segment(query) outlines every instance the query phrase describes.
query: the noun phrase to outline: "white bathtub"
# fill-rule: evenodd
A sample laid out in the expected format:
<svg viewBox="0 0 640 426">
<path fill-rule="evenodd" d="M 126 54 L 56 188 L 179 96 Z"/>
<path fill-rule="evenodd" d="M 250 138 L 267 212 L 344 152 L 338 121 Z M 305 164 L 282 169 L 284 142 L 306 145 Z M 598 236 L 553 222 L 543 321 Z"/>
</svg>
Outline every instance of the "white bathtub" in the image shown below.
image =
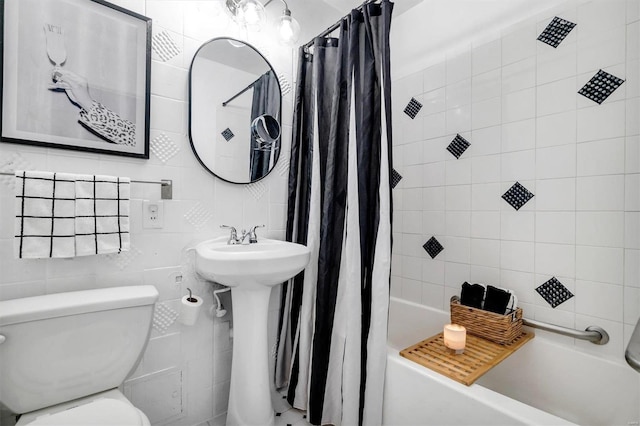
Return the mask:
<svg viewBox="0 0 640 426">
<path fill-rule="evenodd" d="M 444 324 L 449 323 L 449 313 L 393 298 L 390 308 L 388 360 L 383 410 L 383 424 L 388 426 L 403 425 L 602 425 L 636 426 L 640 420 L 640 379 L 637 373 L 622 363 L 611 362 L 538 336 L 532 340 L 471 386 L 467 387 L 399 356 L 399 351 L 441 331 Z"/>
</svg>

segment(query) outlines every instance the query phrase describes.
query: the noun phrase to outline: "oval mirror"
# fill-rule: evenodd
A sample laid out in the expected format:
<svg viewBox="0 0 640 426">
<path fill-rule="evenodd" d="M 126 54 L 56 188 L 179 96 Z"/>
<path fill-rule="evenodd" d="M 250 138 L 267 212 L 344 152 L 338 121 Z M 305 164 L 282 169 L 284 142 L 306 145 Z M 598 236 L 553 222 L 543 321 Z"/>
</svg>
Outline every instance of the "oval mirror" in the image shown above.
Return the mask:
<svg viewBox="0 0 640 426">
<path fill-rule="evenodd" d="M 205 43 L 197 51 L 191 64 L 190 72 L 189 133 L 192 149 L 199 162 L 211 173 L 228 182 L 243 184 L 255 182 L 265 177 L 274 167 L 279 157 L 281 145 L 280 133 L 281 101 L 281 89 L 275 72 L 268 61 L 252 45 L 230 38 L 216 38 Z"/>
</svg>

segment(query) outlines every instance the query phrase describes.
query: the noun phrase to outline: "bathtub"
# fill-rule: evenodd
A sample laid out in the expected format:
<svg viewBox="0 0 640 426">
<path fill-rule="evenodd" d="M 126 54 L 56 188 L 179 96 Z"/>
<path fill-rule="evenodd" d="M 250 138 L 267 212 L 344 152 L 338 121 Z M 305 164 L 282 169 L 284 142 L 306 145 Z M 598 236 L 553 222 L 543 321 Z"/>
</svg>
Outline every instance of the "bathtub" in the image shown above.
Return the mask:
<svg viewBox="0 0 640 426">
<path fill-rule="evenodd" d="M 405 425 L 612 425 L 634 426 L 640 421 L 640 376 L 626 365 L 587 354 L 539 335 L 477 381 L 474 385 L 466 386 L 399 356 L 399 351 L 441 331 L 444 324 L 450 322 L 447 312 L 392 298 L 390 306 L 388 353 L 383 411 L 383 424 L 388 426 Z"/>
</svg>

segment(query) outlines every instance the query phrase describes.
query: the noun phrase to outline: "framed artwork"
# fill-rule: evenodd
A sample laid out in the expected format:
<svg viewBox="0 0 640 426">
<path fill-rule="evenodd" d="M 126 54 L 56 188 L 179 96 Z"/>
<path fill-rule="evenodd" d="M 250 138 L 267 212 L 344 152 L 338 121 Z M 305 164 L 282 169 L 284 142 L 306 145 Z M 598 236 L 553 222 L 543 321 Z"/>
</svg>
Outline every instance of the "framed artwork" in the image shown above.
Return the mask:
<svg viewBox="0 0 640 426">
<path fill-rule="evenodd" d="M 0 0 L 2 33 L 1 79 L 0 130 L 1 142 L 34 145 L 149 159 L 150 74 L 151 54 L 151 19 L 101 0 Z"/>
</svg>

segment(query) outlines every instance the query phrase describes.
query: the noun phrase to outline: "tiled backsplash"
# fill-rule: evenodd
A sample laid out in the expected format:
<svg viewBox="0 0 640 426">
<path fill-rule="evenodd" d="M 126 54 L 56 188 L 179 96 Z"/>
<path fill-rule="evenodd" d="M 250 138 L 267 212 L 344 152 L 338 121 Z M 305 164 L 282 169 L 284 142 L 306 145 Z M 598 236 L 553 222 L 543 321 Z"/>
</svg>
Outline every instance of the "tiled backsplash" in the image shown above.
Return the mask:
<svg viewBox="0 0 640 426">
<path fill-rule="evenodd" d="M 640 314 L 640 172 L 639 99 L 640 20 L 636 0 L 568 1 L 558 8 L 507 29 L 490 42 L 482 33 L 464 49 L 432 55 L 447 59 L 394 82 L 394 167 L 402 178 L 394 189 L 394 240 L 392 274 L 392 296 L 447 310 L 449 299 L 465 281 L 487 283 L 515 290 L 526 317 L 580 329 L 592 324 L 604 327 L 611 334 L 610 344 L 600 347 L 553 334 L 548 337 L 621 361 L 627 341 Z M 601 103 L 577 93 L 601 70 L 624 81 Z M 537 39 L 556 16 L 565 38 L 546 32 L 546 41 L 556 38 L 551 45 Z M 567 32 L 570 26 L 562 20 L 577 24 Z M 405 43 L 420 43 L 415 38 Z"/>
<path fill-rule="evenodd" d="M 292 96 L 290 89 L 283 103 L 283 147 L 279 167 L 256 186 L 232 185 L 215 178 L 203 169 L 192 154 L 188 139 L 188 71 L 193 54 L 204 41 L 229 33 L 228 18 L 218 7 L 220 2 L 153 0 L 116 0 L 112 2 L 153 18 L 154 41 L 151 94 L 151 158 L 147 160 L 0 143 L 0 171 L 10 171 L 20 168 L 66 172 L 118 175 L 147 180 L 173 179 L 173 200 L 164 202 L 165 216 L 163 229 L 142 229 L 142 199 L 160 199 L 159 187 L 149 185 L 132 185 L 131 223 L 132 231 L 132 251 L 126 255 L 92 256 L 71 259 L 17 260 L 13 259 L 13 180 L 9 177 L 0 178 L 0 300 L 67 291 L 115 286 L 154 284 L 158 289 L 165 316 L 152 331 L 152 338 L 141 364 L 125 386 L 125 392 L 153 419 L 153 424 L 196 425 L 218 417 L 213 423 L 224 420 L 218 416 L 226 411 L 231 361 L 231 303 L 227 292 L 222 298 L 228 313 L 224 318 L 213 318 L 208 312 L 214 301 L 208 284 L 194 280 L 185 248 L 197 241 L 225 234 L 218 227 L 222 223 L 242 227 L 263 223 L 268 226 L 259 235 L 284 238 L 285 211 Z M 186 286 L 202 297 L 205 302 L 198 321 L 192 328 L 171 320 L 171 311 L 179 311 L 179 300 L 186 292 Z M 270 42 L 264 31 L 258 43 L 249 36 L 249 42 L 267 49 L 267 57 L 279 74 L 290 81 L 292 73 L 292 51 Z M 277 321 L 277 294 L 271 307 L 272 321 Z M 7 426 L 14 423 L 6 416 L 1 416 L 0 424 Z"/>
</svg>

